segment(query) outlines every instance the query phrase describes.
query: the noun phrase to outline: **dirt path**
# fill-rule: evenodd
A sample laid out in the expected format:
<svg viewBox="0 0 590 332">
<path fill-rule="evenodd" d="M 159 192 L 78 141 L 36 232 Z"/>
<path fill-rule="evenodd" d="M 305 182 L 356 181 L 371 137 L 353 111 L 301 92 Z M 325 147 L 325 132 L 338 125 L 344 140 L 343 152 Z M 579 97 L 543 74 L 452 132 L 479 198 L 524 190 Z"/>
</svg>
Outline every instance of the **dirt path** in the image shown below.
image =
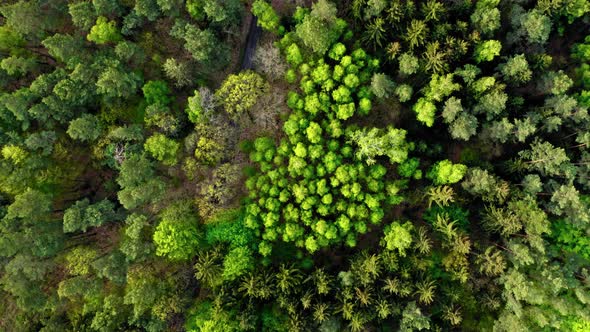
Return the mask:
<svg viewBox="0 0 590 332">
<path fill-rule="evenodd" d="M 261 28 L 257 24 L 257 18 L 250 14 L 252 18 L 250 21 L 250 25 L 246 44 L 242 61 L 241 70 L 245 70 L 252 69 L 253 65 L 253 59 L 255 52 L 258 40 L 262 32 Z"/>
</svg>

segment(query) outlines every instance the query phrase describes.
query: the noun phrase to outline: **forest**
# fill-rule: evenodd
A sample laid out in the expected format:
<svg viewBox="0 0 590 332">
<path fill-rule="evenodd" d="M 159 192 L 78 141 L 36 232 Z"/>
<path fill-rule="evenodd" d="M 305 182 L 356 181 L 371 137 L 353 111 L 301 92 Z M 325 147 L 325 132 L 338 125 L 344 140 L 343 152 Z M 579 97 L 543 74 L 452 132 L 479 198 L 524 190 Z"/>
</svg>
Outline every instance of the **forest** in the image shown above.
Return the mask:
<svg viewBox="0 0 590 332">
<path fill-rule="evenodd" d="M 590 0 L 0 0 L 0 332 L 114 331 L 187 332 L 386 332 L 391 331 L 590 332 Z"/>
</svg>

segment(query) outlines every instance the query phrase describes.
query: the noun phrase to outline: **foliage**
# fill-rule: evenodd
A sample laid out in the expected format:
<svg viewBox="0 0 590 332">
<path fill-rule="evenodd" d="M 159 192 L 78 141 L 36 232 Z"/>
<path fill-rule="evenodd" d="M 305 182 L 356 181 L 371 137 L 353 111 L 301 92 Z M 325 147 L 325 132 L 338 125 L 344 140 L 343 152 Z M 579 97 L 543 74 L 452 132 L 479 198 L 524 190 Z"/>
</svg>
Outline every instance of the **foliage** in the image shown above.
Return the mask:
<svg viewBox="0 0 590 332">
<path fill-rule="evenodd" d="M 357 158 L 361 160 L 365 160 L 368 165 L 375 164 L 375 157 L 380 156 L 388 156 L 390 163 L 401 163 L 406 160 L 409 151 L 413 148 L 413 144 L 405 142 L 406 131 L 390 127 L 385 130 L 381 130 L 374 128 L 368 131 L 356 131 L 350 132 L 348 136 L 351 142 L 358 146 L 356 153 Z"/>
<path fill-rule="evenodd" d="M 68 128 L 67 132 L 70 137 L 82 141 L 93 141 L 97 139 L 102 133 L 102 129 L 99 121 L 96 116 L 90 114 L 86 114 L 81 117 L 71 121 Z"/>
<path fill-rule="evenodd" d="M 376 97 L 381 98 L 385 98 L 389 97 L 393 90 L 395 85 L 386 74 L 381 73 L 377 74 L 374 74 L 372 78 L 371 84 L 371 88 Z"/>
<path fill-rule="evenodd" d="M 200 242 L 200 234 L 198 228 L 198 221 L 196 215 L 189 202 L 178 202 L 164 209 L 160 216 L 161 220 L 155 230 L 153 238 L 156 248 L 156 255 L 165 257 L 171 260 L 186 260 L 191 258 L 196 252 Z"/>
<path fill-rule="evenodd" d="M 434 164 L 427 173 L 427 178 L 431 179 L 435 185 L 448 184 L 456 183 L 460 181 L 463 177 L 467 170 L 467 166 L 460 164 L 454 164 L 448 160 L 441 160 Z"/>
<path fill-rule="evenodd" d="M 90 33 L 87 35 L 87 39 L 98 44 L 112 43 L 117 42 L 121 40 L 121 36 L 116 26 L 116 21 L 109 21 L 105 16 L 99 16 L 96 21 L 96 24 L 90 29 Z"/>
<path fill-rule="evenodd" d="M 235 75 L 231 75 L 224 81 L 222 85 L 215 93 L 216 98 L 224 107 L 227 112 L 232 116 L 237 116 L 244 112 L 248 112 L 254 105 L 260 96 L 266 93 L 269 88 L 268 83 L 259 75 L 251 71 L 246 71 Z"/>
<path fill-rule="evenodd" d="M 78 201 L 64 212 L 63 223 L 64 232 L 73 232 L 80 231 L 85 232 L 90 227 L 97 227 L 115 217 L 114 210 L 114 204 L 108 200 L 104 200 L 95 204 L 90 204 L 89 199 L 83 199 L 85 200 Z"/>
<path fill-rule="evenodd" d="M 177 163 L 177 156 L 180 146 L 179 142 L 172 140 L 161 134 L 155 134 L 147 139 L 144 145 L 144 149 L 149 153 L 156 159 L 160 161 L 165 165 L 171 166 Z"/>
<path fill-rule="evenodd" d="M 590 67 L 589 4 L 587 0 L 481 1 L 400 0 L 296 1 L 300 8 L 282 1 L 198 0 L 133 0 L 43 1 L 9 0 L 0 4 L 0 315 L 1 331 L 372 331 L 397 329 L 401 331 L 586 331 L 588 327 L 589 234 L 590 142 Z M 245 4 L 250 6 L 265 32 L 245 49 Z"/>
<path fill-rule="evenodd" d="M 167 85 L 164 81 L 149 81 L 143 85 L 142 90 L 147 103 L 150 104 L 155 104 L 168 105 L 171 100 L 169 96 L 170 90 Z"/>
<path fill-rule="evenodd" d="M 248 248 L 244 247 L 237 247 L 230 250 L 225 257 L 223 263 L 223 270 L 222 277 L 226 280 L 234 280 L 239 277 L 243 275 L 248 271 L 253 269 L 253 261 L 252 252 Z"/>
<path fill-rule="evenodd" d="M 258 19 L 258 25 L 264 29 L 273 32 L 277 31 L 279 27 L 280 22 L 280 18 L 273 8 L 269 3 L 264 0 L 256 0 L 252 5 L 252 12 Z"/>
<path fill-rule="evenodd" d="M 165 184 L 162 179 L 156 176 L 152 165 L 148 159 L 140 155 L 132 155 L 124 160 L 121 164 L 119 177 L 116 179 L 121 188 L 117 195 L 121 204 L 127 209 L 132 209 L 140 205 L 155 201 L 159 199 L 165 188 Z"/>
<path fill-rule="evenodd" d="M 303 19 L 296 27 L 295 32 L 298 38 L 302 40 L 303 44 L 317 54 L 322 55 L 325 53 L 341 34 L 346 26 L 346 24 L 343 20 L 336 17 L 336 6 L 327 0 L 321 0 L 313 4 L 311 12 L 303 18 Z"/>
<path fill-rule="evenodd" d="M 500 51 L 502 46 L 501 42 L 494 40 L 487 40 L 477 45 L 475 50 L 474 57 L 477 62 L 491 61 L 496 56 L 500 55 Z"/>
<path fill-rule="evenodd" d="M 413 226 L 410 222 L 406 222 L 402 224 L 396 221 L 386 227 L 384 231 L 385 234 L 382 245 L 388 250 L 396 250 L 400 256 L 406 256 L 405 250 L 411 247 L 412 242 L 412 238 L 411 231 L 413 230 Z"/>
</svg>

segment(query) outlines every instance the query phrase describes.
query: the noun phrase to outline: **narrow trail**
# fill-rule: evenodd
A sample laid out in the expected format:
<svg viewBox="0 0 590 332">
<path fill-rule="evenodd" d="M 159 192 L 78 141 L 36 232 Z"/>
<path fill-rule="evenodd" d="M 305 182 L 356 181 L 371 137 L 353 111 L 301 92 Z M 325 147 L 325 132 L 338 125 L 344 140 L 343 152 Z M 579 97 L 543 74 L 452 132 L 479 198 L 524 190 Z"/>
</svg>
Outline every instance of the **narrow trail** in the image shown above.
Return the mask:
<svg viewBox="0 0 590 332">
<path fill-rule="evenodd" d="M 259 37 L 260 37 L 262 30 L 257 24 L 257 17 L 253 16 L 250 21 L 250 25 L 246 44 L 242 61 L 241 70 L 245 70 L 252 69 L 253 65 L 253 59 Z"/>
</svg>

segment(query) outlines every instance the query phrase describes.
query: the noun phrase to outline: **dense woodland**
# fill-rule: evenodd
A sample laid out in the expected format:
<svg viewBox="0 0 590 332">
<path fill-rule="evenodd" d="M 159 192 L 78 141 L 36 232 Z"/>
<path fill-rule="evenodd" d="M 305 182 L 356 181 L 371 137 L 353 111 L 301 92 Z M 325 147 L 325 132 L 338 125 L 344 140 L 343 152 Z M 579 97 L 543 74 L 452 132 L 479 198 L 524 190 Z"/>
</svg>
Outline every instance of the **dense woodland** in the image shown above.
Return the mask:
<svg viewBox="0 0 590 332">
<path fill-rule="evenodd" d="M 196 331 L 221 332 L 244 331 L 498 331 L 590 331 L 590 0 L 122 0 L 2 0 L 0 6 L 0 331 Z M 261 31 L 250 67 L 242 63 L 254 16 Z"/>
</svg>

